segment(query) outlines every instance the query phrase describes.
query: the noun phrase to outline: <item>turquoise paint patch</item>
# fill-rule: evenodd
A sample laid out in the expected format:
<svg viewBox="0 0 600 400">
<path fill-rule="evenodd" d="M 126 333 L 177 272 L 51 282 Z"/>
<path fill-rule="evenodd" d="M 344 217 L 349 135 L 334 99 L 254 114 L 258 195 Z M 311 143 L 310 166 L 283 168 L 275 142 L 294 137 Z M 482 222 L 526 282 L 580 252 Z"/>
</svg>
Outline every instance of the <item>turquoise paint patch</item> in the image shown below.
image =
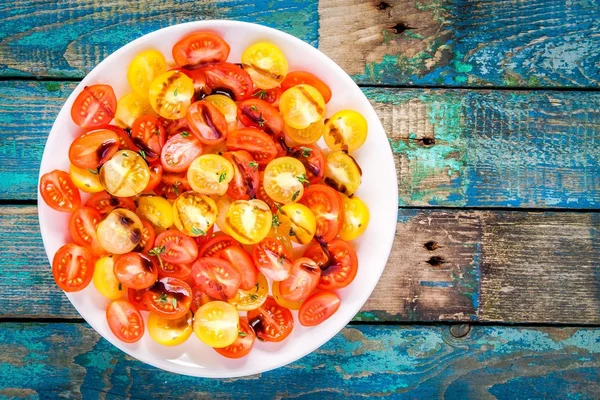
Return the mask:
<svg viewBox="0 0 600 400">
<path fill-rule="evenodd" d="M 419 285 L 422 286 L 429 287 L 450 288 L 454 287 L 454 285 L 452 282 L 444 281 L 419 281 Z"/>
</svg>

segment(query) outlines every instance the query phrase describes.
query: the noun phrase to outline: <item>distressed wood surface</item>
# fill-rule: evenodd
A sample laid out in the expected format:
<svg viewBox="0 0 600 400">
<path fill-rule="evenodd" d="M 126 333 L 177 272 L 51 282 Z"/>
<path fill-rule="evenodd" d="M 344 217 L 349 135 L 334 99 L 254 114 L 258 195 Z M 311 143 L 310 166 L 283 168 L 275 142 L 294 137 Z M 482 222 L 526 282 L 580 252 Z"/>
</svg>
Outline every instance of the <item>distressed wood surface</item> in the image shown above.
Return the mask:
<svg viewBox="0 0 600 400">
<path fill-rule="evenodd" d="M 355 319 L 365 321 L 467 321 L 523 323 L 600 324 L 600 214 L 596 213 L 432 210 L 407 210 L 401 209 L 394 246 L 384 274 L 373 294 Z M 0 292 L 4 295 L 0 307 L 0 318 L 79 318 L 78 314 L 54 283 L 39 233 L 36 208 L 31 206 L 2 206 L 0 210 L 0 247 L 5 249 L 0 273 L 11 278 L 0 280 Z"/>
<path fill-rule="evenodd" d="M 139 36 L 173 24 L 202 19 L 235 19 L 259 23 L 280 29 L 317 46 L 362 84 L 537 87 L 598 87 L 600 83 L 600 3 L 596 0 L 551 1 L 535 0 L 524 2 L 513 0 L 401 0 L 285 0 L 254 3 L 240 0 L 224 1 L 170 1 L 149 0 L 141 2 L 118 0 L 107 2 L 91 1 L 42 3 L 30 0 L 18 0 L 0 5 L 0 76 L 82 77 L 109 54 Z"/>
<path fill-rule="evenodd" d="M 364 92 L 371 100 L 384 126 L 396 158 L 400 205 L 413 206 L 598 208 L 600 204 L 600 93 L 545 91 L 525 92 L 495 91 L 391 89 L 365 88 Z M 12 81 L 0 83 L 0 176 L 0 199 L 35 200 L 39 164 L 47 135 L 62 104 L 76 85 L 71 82 L 33 82 Z"/>
<path fill-rule="evenodd" d="M 230 399 L 255 398 L 257 392 L 264 399 L 296 398 L 301 399 L 327 398 L 336 399 L 389 396 L 393 398 L 563 398 L 594 399 L 600 391 L 600 329 L 483 327 L 476 326 L 463 338 L 454 338 L 447 327 L 400 326 L 348 326 L 322 347 L 304 358 L 285 367 L 258 375 L 237 379 L 209 380 L 171 374 L 138 362 L 113 346 L 84 324 L 21 324 L 5 323 L 0 333 L 0 396 L 26 398 L 46 397 L 91 398 L 113 398 L 124 396 L 135 398 Z"/>
</svg>

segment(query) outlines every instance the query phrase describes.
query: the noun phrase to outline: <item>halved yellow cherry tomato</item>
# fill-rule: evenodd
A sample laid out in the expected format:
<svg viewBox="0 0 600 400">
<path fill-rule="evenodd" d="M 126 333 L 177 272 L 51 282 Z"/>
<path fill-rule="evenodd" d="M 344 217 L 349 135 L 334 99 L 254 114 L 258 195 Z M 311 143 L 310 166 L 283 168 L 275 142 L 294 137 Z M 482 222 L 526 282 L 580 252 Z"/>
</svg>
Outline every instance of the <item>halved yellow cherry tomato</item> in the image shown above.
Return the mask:
<svg viewBox="0 0 600 400">
<path fill-rule="evenodd" d="M 307 180 L 305 167 L 298 159 L 291 157 L 281 157 L 275 159 L 268 164 L 265 170 L 263 186 L 266 193 L 273 201 L 285 204 L 300 200 L 304 192 L 304 184 Z"/>
<path fill-rule="evenodd" d="M 193 316 L 191 311 L 188 311 L 187 314 L 175 319 L 168 319 L 161 317 L 156 314 L 151 312 L 148 321 L 148 331 L 152 339 L 158 343 L 165 346 L 175 346 L 183 343 L 189 338 L 193 330 L 192 327 Z"/>
<path fill-rule="evenodd" d="M 155 228 L 159 230 L 163 230 L 167 229 L 173 225 L 173 212 L 171 203 L 163 197 L 151 195 L 152 196 L 143 196 L 137 199 L 137 208 L 136 212 L 139 217 L 148 221 Z"/>
<path fill-rule="evenodd" d="M 237 106 L 235 102 L 230 98 L 224 95 L 218 94 L 214 95 L 210 95 L 204 98 L 204 102 L 205 101 L 215 106 L 224 116 L 227 122 L 228 129 L 229 133 L 238 128 L 237 113 Z"/>
<path fill-rule="evenodd" d="M 142 192 L 148 184 L 150 179 L 150 173 L 149 168 L 145 160 L 136 152 L 129 150 L 119 150 L 114 156 L 101 167 L 99 175 L 100 182 L 107 192 L 114 196 L 121 197 L 129 197 L 134 196 Z"/>
<path fill-rule="evenodd" d="M 142 96 L 147 98 L 150 83 L 159 75 L 167 71 L 167 63 L 164 56 L 158 50 L 150 49 L 137 54 L 129 65 L 127 72 L 127 77 L 129 84 L 133 91 Z"/>
<path fill-rule="evenodd" d="M 192 237 L 205 236 L 216 220 L 218 211 L 215 201 L 209 197 L 192 191 L 188 191 L 178 196 L 172 206 L 174 223 L 176 228 L 187 235 Z"/>
<path fill-rule="evenodd" d="M 290 203 L 282 207 L 282 214 L 287 217 L 288 217 L 291 223 L 290 236 L 293 241 L 300 244 L 306 244 L 312 240 L 316 231 L 316 218 L 310 209 L 302 204 L 296 203 Z"/>
<path fill-rule="evenodd" d="M 351 198 L 342 195 L 344 214 L 344 218 L 342 227 L 339 233 L 339 235 L 343 240 L 348 241 L 354 240 L 363 234 L 368 225 L 370 217 L 370 213 L 368 208 L 362 200 L 355 196 Z"/>
<path fill-rule="evenodd" d="M 243 68 L 247 71 L 255 85 L 259 88 L 264 89 L 269 89 L 277 87 L 285 78 L 289 70 L 287 59 L 283 53 L 278 47 L 271 43 L 265 42 L 261 42 L 253 44 L 245 50 L 242 55 L 241 60 Z"/>
<path fill-rule="evenodd" d="M 278 240 L 287 250 L 291 255 L 293 252 L 293 246 L 289 234 L 291 226 L 291 222 L 289 218 L 279 212 L 273 214 L 272 221 L 272 227 L 267 236 Z"/>
<path fill-rule="evenodd" d="M 368 127 L 366 119 L 358 112 L 351 110 L 344 110 L 337 112 L 329 118 L 325 120 L 325 128 L 323 133 L 324 139 L 328 147 L 334 151 L 343 150 L 350 152 L 355 151 L 363 145 L 367 137 Z"/>
<path fill-rule="evenodd" d="M 95 193 L 105 190 L 99 180 L 98 172 L 93 170 L 80 168 L 72 164 L 71 163 L 69 172 L 71 179 L 77 188 L 85 192 L 90 193 Z"/>
<path fill-rule="evenodd" d="M 350 196 L 357 190 L 361 183 L 361 179 L 362 171 L 353 157 L 341 151 L 335 151 L 328 156 L 326 162 L 326 168 L 324 176 L 324 182 L 331 187 L 344 194 Z"/>
<path fill-rule="evenodd" d="M 187 172 L 187 178 L 189 184 L 193 190 L 201 194 L 217 196 L 221 196 L 225 194 L 228 188 L 229 182 L 234 178 L 234 171 L 233 167 L 229 161 L 223 157 L 215 154 L 206 154 L 197 158 L 191 163 Z"/>
<path fill-rule="evenodd" d="M 117 208 L 109 213 L 98 225 L 97 230 L 97 237 L 100 244 L 106 251 L 115 254 L 124 254 L 133 251 L 142 238 L 143 225 L 139 217 L 131 211 L 121 208 Z"/>
<path fill-rule="evenodd" d="M 284 298 L 281 294 L 279 286 L 280 282 L 275 280 L 272 285 L 272 295 L 276 302 L 281 306 L 291 310 L 299 310 L 304 301 L 297 302 L 288 300 Z"/>
<path fill-rule="evenodd" d="M 234 297 L 227 301 L 239 311 L 247 311 L 256 309 L 262 305 L 266 300 L 268 296 L 268 283 L 265 276 L 259 272 L 256 285 L 251 290 L 245 290 L 239 289 L 235 297 Z"/>
<path fill-rule="evenodd" d="M 209 346 L 216 348 L 221 348 L 229 346 L 235 341 L 238 336 L 239 328 L 239 316 L 236 308 L 224 301 L 213 301 L 204 305 L 197 310 L 194 316 L 193 329 L 195 333 L 201 341 Z"/>
<path fill-rule="evenodd" d="M 216 203 L 218 211 L 216 222 L 217 225 L 220 230 L 227 234 L 229 234 L 227 230 L 226 223 L 226 214 L 229 207 L 233 200 L 227 196 L 223 196 L 218 199 Z"/>
<path fill-rule="evenodd" d="M 112 300 L 116 300 L 128 293 L 127 289 L 118 281 L 114 273 L 114 260 L 112 256 L 105 256 L 98 259 L 95 264 L 93 276 L 93 283 L 97 290 L 105 297 Z"/>
<path fill-rule="evenodd" d="M 158 76 L 150 83 L 149 92 L 149 100 L 152 107 L 161 117 L 169 119 L 177 119 L 185 117 L 190 106 L 192 98 L 194 94 L 194 85 L 192 79 L 180 71 L 168 71 Z"/>
<path fill-rule="evenodd" d="M 130 92 L 121 97 L 118 101 L 116 112 L 114 118 L 117 125 L 122 128 L 131 128 L 135 120 L 140 117 L 145 115 L 158 116 L 156 114 L 150 105 L 147 98 L 140 95 L 134 92 Z"/>
<path fill-rule="evenodd" d="M 323 134 L 325 127 L 324 122 L 325 121 L 321 119 L 311 124 L 307 127 L 302 129 L 297 129 L 287 124 L 284 124 L 284 132 L 290 139 L 296 143 L 301 144 L 312 144 L 316 142 L 320 139 Z"/>
<path fill-rule="evenodd" d="M 268 205 L 264 202 L 260 200 L 255 199 L 253 200 L 239 200 L 232 203 L 227 210 L 225 223 L 227 228 L 227 232 L 235 239 L 244 244 L 255 244 L 262 240 L 268 233 L 272 225 L 272 214 Z"/>
<path fill-rule="evenodd" d="M 285 122 L 294 129 L 304 129 L 323 118 L 325 113 L 325 104 L 322 94 L 315 88 L 306 84 L 302 84 L 293 87 L 287 90 L 282 94 L 279 107 Z"/>
</svg>

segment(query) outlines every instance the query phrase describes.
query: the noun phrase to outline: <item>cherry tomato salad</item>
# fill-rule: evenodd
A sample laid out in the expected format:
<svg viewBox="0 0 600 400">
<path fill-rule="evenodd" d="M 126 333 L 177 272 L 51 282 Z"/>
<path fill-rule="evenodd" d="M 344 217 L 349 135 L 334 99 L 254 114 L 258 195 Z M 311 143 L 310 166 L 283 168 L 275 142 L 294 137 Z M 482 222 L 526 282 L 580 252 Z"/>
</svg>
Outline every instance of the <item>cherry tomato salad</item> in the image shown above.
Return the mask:
<svg viewBox="0 0 600 400">
<path fill-rule="evenodd" d="M 138 341 L 147 329 L 152 339 L 166 347 L 181 344 L 193 334 L 224 357 L 239 358 L 248 354 L 256 340 L 282 342 L 294 328 L 293 309 L 301 326 L 317 326 L 336 312 L 341 302 L 335 291 L 351 284 L 357 273 L 358 259 L 351 242 L 364 232 L 369 222 L 369 209 L 355 194 L 361 182 L 361 169 L 351 154 L 365 143 L 368 129 L 366 119 L 354 110 L 343 110 L 327 116 L 326 105 L 333 95 L 327 84 L 309 71 L 291 71 L 282 50 L 270 42 L 255 43 L 243 51 L 240 64 L 227 61 L 231 47 L 219 36 L 210 32 L 196 32 L 178 41 L 172 49 L 173 65 L 157 50 L 145 50 L 134 57 L 126 72 L 131 91 L 117 100 L 111 85 L 99 84 L 85 87 L 72 104 L 71 117 L 83 131 L 69 146 L 70 171 L 55 170 L 41 176 L 39 191 L 46 204 L 54 210 L 71 213 L 69 228 L 71 242 L 58 249 L 51 266 L 56 285 L 68 293 L 82 290 L 91 282 L 110 302 L 106 310 L 107 323 L 116 337 L 127 343 Z M 320 149 L 316 144 L 322 137 L 328 149 Z"/>
</svg>

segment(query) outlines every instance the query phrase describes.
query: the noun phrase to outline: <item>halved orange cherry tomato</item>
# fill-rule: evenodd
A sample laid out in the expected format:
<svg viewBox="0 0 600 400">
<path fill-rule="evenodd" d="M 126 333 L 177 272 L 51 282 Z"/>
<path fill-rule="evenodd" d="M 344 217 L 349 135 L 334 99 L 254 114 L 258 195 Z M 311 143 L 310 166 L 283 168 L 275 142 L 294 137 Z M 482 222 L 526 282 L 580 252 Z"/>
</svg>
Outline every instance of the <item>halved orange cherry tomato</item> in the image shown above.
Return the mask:
<svg viewBox="0 0 600 400">
<path fill-rule="evenodd" d="M 254 198 L 258 189 L 259 179 L 258 164 L 247 151 L 241 150 L 234 151 L 223 153 L 223 157 L 229 161 L 233 167 L 234 173 L 231 181 L 227 190 L 227 195 L 234 200 L 248 200 Z"/>
<path fill-rule="evenodd" d="M 144 254 L 135 252 L 131 252 L 120 256 L 116 261 L 114 267 L 114 272 L 117 279 L 126 287 L 138 290 L 148 288 L 154 284 L 158 276 L 158 267 L 152 258 Z"/>
<path fill-rule="evenodd" d="M 166 171 L 175 172 L 181 172 L 187 170 L 192 161 L 203 153 L 203 145 L 196 137 L 188 132 L 183 132 L 170 137 L 162 148 L 161 157 L 161 164 Z"/>
<path fill-rule="evenodd" d="M 229 161 L 220 155 L 212 154 L 205 154 L 193 160 L 188 169 L 187 174 L 188 181 L 193 190 L 201 194 L 212 196 L 221 196 L 225 194 L 228 188 L 229 183 L 233 178 L 234 169 Z"/>
<path fill-rule="evenodd" d="M 298 318 L 301 325 L 306 326 L 315 326 L 330 318 L 338 309 L 341 303 L 339 297 L 333 292 L 322 291 L 314 294 L 305 301 L 300 308 L 298 315 Z"/>
<path fill-rule="evenodd" d="M 315 236 L 326 242 L 332 241 L 338 234 L 343 224 L 344 213 L 342 200 L 340 194 L 328 186 L 320 184 L 315 185 L 311 185 L 305 192 L 300 202 L 309 208 L 313 213 L 316 219 L 316 229 Z"/>
<path fill-rule="evenodd" d="M 92 208 L 88 207 L 81 207 L 74 212 L 71 216 L 69 224 L 69 229 L 72 240 L 79 245 L 88 248 L 94 256 L 98 257 L 106 253 L 98 241 L 96 230 L 98 225 L 102 218 L 99 212 Z"/>
<path fill-rule="evenodd" d="M 138 147 L 136 147 L 131 139 L 130 134 L 126 131 L 118 126 L 110 125 L 105 125 L 99 128 L 104 129 L 110 130 L 117 134 L 119 138 L 119 150 L 126 150 L 139 151 Z"/>
<path fill-rule="evenodd" d="M 218 108 L 211 103 L 202 100 L 192 104 L 189 109 L 186 118 L 188 124 L 193 134 L 203 143 L 210 145 L 220 143 L 226 139 L 228 131 L 228 125 L 224 115 Z"/>
<path fill-rule="evenodd" d="M 290 149 L 289 156 L 298 159 L 304 166 L 306 170 L 306 176 L 311 185 L 316 184 L 323 178 L 326 166 L 325 162 L 325 158 L 322 151 L 317 147 L 313 145 L 304 145 Z"/>
<path fill-rule="evenodd" d="M 111 130 L 103 129 L 99 129 L 85 133 L 73 141 L 69 149 L 69 159 L 71 163 L 80 168 L 89 168 L 95 170 L 108 160 L 119 150 L 120 140 L 118 135 Z"/>
<path fill-rule="evenodd" d="M 155 193 L 159 195 L 168 199 L 173 199 L 177 198 L 180 194 L 192 189 L 188 182 L 187 175 L 187 171 L 177 172 L 172 172 L 164 171 L 163 174 L 162 180 L 154 189 Z"/>
<path fill-rule="evenodd" d="M 155 247 L 159 247 L 160 256 L 163 261 L 176 264 L 185 264 L 193 262 L 198 257 L 198 249 L 194 240 L 188 236 L 180 232 L 172 230 L 168 230 L 158 235 L 155 241 Z"/>
<path fill-rule="evenodd" d="M 115 300 L 107 306 L 106 315 L 109 327 L 115 336 L 122 341 L 128 343 L 136 342 L 143 336 L 144 330 L 144 321 L 140 313 L 133 304 L 125 300 Z"/>
<path fill-rule="evenodd" d="M 303 302 L 296 302 L 287 300 L 281 296 L 280 287 L 281 281 L 274 281 L 272 285 L 272 295 L 276 302 L 283 307 L 292 310 L 299 310 Z"/>
<path fill-rule="evenodd" d="M 93 276 L 93 260 L 92 255 L 88 249 L 74 244 L 66 244 L 59 249 L 54 256 L 52 264 L 52 272 L 56 283 L 60 288 L 66 292 L 75 292 L 84 289 L 89 283 Z"/>
<path fill-rule="evenodd" d="M 248 311 L 248 316 L 249 324 L 254 330 L 258 338 L 270 342 L 280 342 L 289 336 L 293 329 L 294 321 L 292 314 L 289 310 L 281 306 L 270 296 L 264 304 L 255 310 Z"/>
<path fill-rule="evenodd" d="M 163 126 L 155 117 L 146 115 L 136 119 L 132 127 L 132 131 L 131 135 L 132 141 L 141 151 L 140 154 L 149 162 L 154 162 L 160 157 L 162 148 L 165 144 L 166 134 Z"/>
<path fill-rule="evenodd" d="M 234 306 L 239 311 L 247 311 L 255 309 L 262 305 L 267 300 L 269 289 L 269 285 L 265 276 L 259 273 L 257 277 L 257 283 L 248 290 L 239 289 L 234 297 L 228 300 L 228 303 Z"/>
<path fill-rule="evenodd" d="M 150 310 L 163 318 L 170 319 L 176 319 L 186 314 L 190 308 L 192 300 L 192 290 L 189 285 L 182 280 L 175 278 L 165 277 L 157 280 L 146 292 L 144 296 L 144 300 Z"/>
<path fill-rule="evenodd" d="M 221 251 L 231 246 L 239 246 L 238 242 L 230 236 L 221 232 L 217 232 L 215 235 L 210 238 L 199 248 L 198 253 L 199 257 L 218 257 Z"/>
<path fill-rule="evenodd" d="M 211 297 L 216 299 L 225 300 L 233 298 L 236 294 L 240 286 L 242 278 L 240 272 L 230 263 L 222 259 L 209 257 L 204 257 L 199 259 L 192 265 L 192 276 L 196 285 L 201 287 L 203 291 Z"/>
<path fill-rule="evenodd" d="M 220 252 L 220 257 L 230 263 L 240 272 L 241 278 L 240 289 L 245 290 L 249 290 L 256 285 L 258 276 L 258 271 L 250 255 L 243 249 L 237 246 L 230 246 Z"/>
<path fill-rule="evenodd" d="M 286 57 L 278 47 L 271 43 L 265 42 L 259 42 L 248 47 L 243 53 L 241 57 L 242 66 L 248 73 L 257 87 L 267 89 L 277 87 L 284 79 L 288 72 L 288 63 Z"/>
<path fill-rule="evenodd" d="M 158 343 L 164 346 L 176 346 L 182 344 L 190 337 L 192 332 L 193 314 L 188 309 L 188 312 L 179 318 L 173 319 L 164 318 L 155 313 L 150 313 L 148 320 L 148 331 L 151 338 Z"/>
<path fill-rule="evenodd" d="M 368 131 L 368 127 L 366 119 L 358 112 L 351 110 L 343 110 L 335 113 L 329 118 L 325 120 L 325 129 L 323 135 L 326 145 L 334 151 L 341 150 L 349 152 L 353 152 L 362 146 L 366 140 Z"/>
<path fill-rule="evenodd" d="M 343 203 L 343 212 L 344 216 L 343 223 L 339 233 L 340 238 L 346 241 L 350 241 L 355 239 L 363 234 L 369 224 L 370 214 L 369 210 L 365 203 L 361 199 L 356 196 L 349 198 L 341 194 Z"/>
<path fill-rule="evenodd" d="M 308 258 L 299 258 L 294 263 L 289 277 L 279 283 L 279 288 L 281 296 L 286 300 L 294 302 L 301 302 L 308 298 L 316 288 L 319 283 L 321 271 L 316 262 Z"/>
<path fill-rule="evenodd" d="M 317 243 L 312 244 L 304 251 L 304 256 L 312 259 L 319 265 L 322 271 L 318 289 L 331 290 L 342 288 L 348 286 L 354 279 L 356 275 L 358 267 L 358 259 L 355 250 L 347 243 L 342 240 L 336 239 L 329 243 L 324 245 Z"/>
<path fill-rule="evenodd" d="M 222 348 L 214 348 L 218 353 L 228 358 L 235 359 L 241 358 L 249 354 L 252 349 L 256 336 L 253 329 L 250 326 L 245 318 L 240 318 L 239 323 L 239 333 L 237 339 L 229 346 Z"/>
<path fill-rule="evenodd" d="M 142 311 L 149 311 L 144 299 L 147 289 L 143 289 L 137 290 L 128 288 L 128 300 L 137 310 Z"/>
<path fill-rule="evenodd" d="M 187 113 L 194 95 L 194 85 L 192 79 L 183 73 L 175 70 L 166 72 L 160 75 L 153 80 L 149 87 L 149 101 L 154 111 L 164 118 L 173 119 L 178 119 L 184 117 Z"/>
<path fill-rule="evenodd" d="M 274 107 L 278 108 L 280 100 L 283 91 L 280 87 L 276 87 L 271 89 L 258 89 L 253 92 L 252 97 L 258 99 L 263 100 L 269 103 Z"/>
<path fill-rule="evenodd" d="M 117 208 L 123 208 L 132 211 L 136 211 L 136 206 L 133 200 L 129 198 L 116 197 L 111 195 L 105 191 L 92 195 L 86 202 L 84 206 L 93 208 L 97 211 L 103 216 L 109 213 Z"/>
<path fill-rule="evenodd" d="M 76 98 L 71 109 L 71 116 L 75 124 L 83 128 L 96 128 L 109 123 L 114 117 L 117 106 L 115 94 L 111 86 L 107 85 L 93 85 L 84 87 L 83 91 Z"/>
<path fill-rule="evenodd" d="M 248 73 L 237 65 L 224 62 L 202 68 L 201 71 L 205 74 L 207 86 L 214 92 L 223 92 L 231 94 L 232 100 L 239 101 L 250 98 L 253 90 L 253 82 Z"/>
<path fill-rule="evenodd" d="M 252 255 L 256 267 L 268 278 L 274 281 L 282 281 L 288 278 L 292 267 L 292 256 L 281 242 L 271 237 L 267 237 L 254 247 Z"/>
<path fill-rule="evenodd" d="M 239 315 L 235 308 L 226 302 L 220 301 L 211 301 L 198 309 L 194 316 L 193 328 L 196 335 L 201 341 L 211 347 L 218 348 L 226 347 L 234 343 L 239 335 Z"/>
<path fill-rule="evenodd" d="M 248 151 L 254 160 L 258 163 L 259 167 L 264 167 L 277 156 L 277 149 L 272 138 L 266 133 L 254 128 L 243 128 L 235 131 L 229 134 L 226 143 L 228 150 L 244 150 Z"/>
<path fill-rule="evenodd" d="M 280 134 L 283 130 L 284 121 L 276 108 L 264 100 L 252 98 L 238 103 L 238 109 L 237 113 L 239 121 L 245 126 L 250 127 L 254 127 L 262 130 L 272 136 Z"/>
<path fill-rule="evenodd" d="M 320 139 L 323 134 L 325 130 L 324 120 L 321 119 L 317 121 L 312 123 L 306 128 L 298 129 L 294 128 L 287 124 L 285 124 L 283 129 L 286 136 L 294 142 L 298 144 L 307 145 L 316 143 Z"/>
<path fill-rule="evenodd" d="M 183 67 L 188 66 L 196 66 L 204 64 L 226 61 L 230 51 L 230 46 L 219 36 L 210 32 L 198 32 L 186 36 L 175 44 L 172 50 L 172 55 L 174 60 L 178 65 Z"/>
<path fill-rule="evenodd" d="M 310 85 L 302 84 L 293 87 L 285 91 L 282 95 L 279 107 L 284 120 L 287 124 L 296 129 L 304 129 L 323 118 L 325 114 L 325 103 L 323 97 L 319 91 Z"/>
<path fill-rule="evenodd" d="M 290 224 L 289 237 L 295 242 L 301 244 L 308 244 L 313 238 L 316 231 L 316 220 L 314 215 L 310 209 L 304 205 L 299 203 L 290 203 L 281 207 L 281 213 L 282 219 L 285 218 Z"/>
<path fill-rule="evenodd" d="M 151 223 L 144 219 L 141 219 L 142 225 L 143 227 L 140 241 L 136 247 L 135 247 L 134 251 L 146 254 L 154 247 L 154 243 L 156 236 L 155 231 Z"/>
<path fill-rule="evenodd" d="M 159 185 L 162 180 L 163 173 L 163 169 L 162 165 L 155 162 L 151 165 L 149 165 L 150 180 L 144 190 L 145 192 L 152 191 Z"/>
<path fill-rule="evenodd" d="M 315 88 L 320 92 L 326 104 L 329 102 L 332 96 L 331 88 L 315 75 L 309 72 L 305 71 L 293 71 L 289 73 L 281 84 L 281 87 L 284 91 L 294 86 L 302 84 L 307 84 Z"/>
<path fill-rule="evenodd" d="M 156 116 L 157 115 L 150 104 L 147 98 L 140 95 L 134 92 L 130 92 L 122 96 L 117 103 L 117 109 L 114 117 L 116 125 L 122 128 L 131 128 L 135 120 L 141 116 L 148 115 Z"/>
<path fill-rule="evenodd" d="M 303 164 L 295 158 L 289 157 L 281 157 L 273 160 L 266 166 L 264 174 L 263 183 L 264 189 L 267 195 L 276 202 L 286 204 L 293 202 L 298 201 L 302 198 L 304 191 L 304 183 L 308 182 L 306 175 L 306 171 Z"/>
<path fill-rule="evenodd" d="M 54 171 L 44 174 L 40 180 L 39 190 L 42 197 L 48 206 L 57 211 L 71 212 L 75 210 L 80 206 L 81 200 L 79 191 L 72 181 L 68 173 L 58 170 L 54 170 Z"/>
<path fill-rule="evenodd" d="M 254 199 L 252 200 L 239 200 L 232 202 L 226 213 L 225 223 L 227 232 L 234 238 L 243 244 L 255 244 L 262 240 L 268 233 L 272 224 L 272 214 L 268 205 L 260 200 Z"/>
<path fill-rule="evenodd" d="M 74 185 L 79 189 L 87 193 L 95 193 L 103 191 L 104 189 L 101 184 L 99 179 L 97 170 L 80 168 L 70 163 L 69 171 L 69 175 Z"/>
</svg>

